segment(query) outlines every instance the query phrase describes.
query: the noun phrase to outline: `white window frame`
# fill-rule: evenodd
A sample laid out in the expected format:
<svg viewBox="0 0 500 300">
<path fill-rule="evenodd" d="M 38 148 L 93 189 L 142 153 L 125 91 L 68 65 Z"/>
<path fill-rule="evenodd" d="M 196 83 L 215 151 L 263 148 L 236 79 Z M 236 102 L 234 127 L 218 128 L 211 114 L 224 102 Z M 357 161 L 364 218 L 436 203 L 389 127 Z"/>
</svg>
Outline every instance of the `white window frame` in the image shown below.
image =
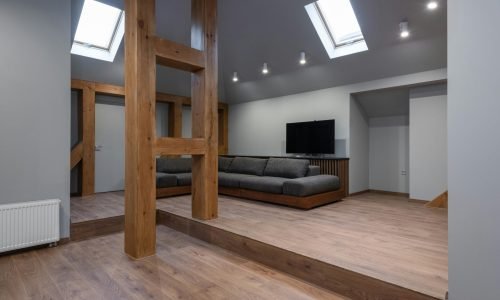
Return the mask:
<svg viewBox="0 0 500 300">
<path fill-rule="evenodd" d="M 350 39 L 340 40 L 338 45 L 324 17 L 320 7 L 316 1 L 305 6 L 305 8 L 323 44 L 328 55 L 332 59 L 360 52 L 367 51 L 368 47 L 362 33 L 361 36 L 357 35 Z"/>
<path fill-rule="evenodd" d="M 122 10 L 119 17 L 112 37 L 109 46 L 109 48 L 105 48 L 93 45 L 83 43 L 79 41 L 74 40 L 72 46 L 71 50 L 71 54 L 79 55 L 109 62 L 113 62 L 124 35 L 125 31 L 125 12 Z"/>
</svg>

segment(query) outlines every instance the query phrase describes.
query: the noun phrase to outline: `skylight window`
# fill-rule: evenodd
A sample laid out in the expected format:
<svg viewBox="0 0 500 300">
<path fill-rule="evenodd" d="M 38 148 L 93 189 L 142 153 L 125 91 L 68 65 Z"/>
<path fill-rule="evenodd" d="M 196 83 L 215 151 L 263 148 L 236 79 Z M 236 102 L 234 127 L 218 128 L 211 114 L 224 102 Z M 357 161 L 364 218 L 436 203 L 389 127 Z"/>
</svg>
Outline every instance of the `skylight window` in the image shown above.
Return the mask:
<svg viewBox="0 0 500 300">
<path fill-rule="evenodd" d="M 71 51 L 72 54 L 80 55 L 112 62 L 115 56 L 124 34 L 124 11 L 106 4 L 93 0 L 85 0 L 77 28 Z"/>
<path fill-rule="evenodd" d="M 304 6 L 328 54 L 331 59 L 342 56 L 368 50 L 365 40 L 351 4 L 349 0 L 319 0 L 306 6 Z"/>
</svg>

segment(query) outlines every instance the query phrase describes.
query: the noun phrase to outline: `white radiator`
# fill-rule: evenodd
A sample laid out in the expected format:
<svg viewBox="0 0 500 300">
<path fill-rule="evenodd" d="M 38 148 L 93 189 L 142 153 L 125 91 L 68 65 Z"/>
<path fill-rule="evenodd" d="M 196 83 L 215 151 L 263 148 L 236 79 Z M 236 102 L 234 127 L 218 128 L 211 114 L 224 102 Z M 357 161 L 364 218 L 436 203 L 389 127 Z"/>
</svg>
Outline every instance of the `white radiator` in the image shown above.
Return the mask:
<svg viewBox="0 0 500 300">
<path fill-rule="evenodd" d="M 40 245 L 47 244 L 59 241 L 60 237 L 59 213 L 60 199 L 46 200 L 0 205 L 0 253 L 13 250 Z"/>
</svg>

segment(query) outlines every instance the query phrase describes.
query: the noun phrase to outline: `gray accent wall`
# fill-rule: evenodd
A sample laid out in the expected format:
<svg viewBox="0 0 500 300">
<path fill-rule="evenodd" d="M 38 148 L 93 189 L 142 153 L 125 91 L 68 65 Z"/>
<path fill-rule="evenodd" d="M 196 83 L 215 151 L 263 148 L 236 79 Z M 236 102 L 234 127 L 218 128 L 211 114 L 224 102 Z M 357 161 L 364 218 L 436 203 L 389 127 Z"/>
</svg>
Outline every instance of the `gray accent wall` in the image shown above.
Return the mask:
<svg viewBox="0 0 500 300">
<path fill-rule="evenodd" d="M 0 203 L 10 203 L 57 198 L 62 200 L 61 213 L 61 235 L 65 237 L 69 236 L 70 153 L 70 118 L 71 114 L 70 73 L 70 2 L 62 0 L 27 0 L 23 1 L 13 0 L 2 0 L 0 4 L 0 38 L 3 42 L 0 48 L 0 131 L 1 146 L 0 157 Z"/>
<path fill-rule="evenodd" d="M 500 39 L 498 32 L 500 25 L 500 1 L 496 0 L 473 1 L 465 0 L 449 1 L 449 31 L 448 64 L 449 68 L 448 103 L 448 124 L 449 134 L 448 141 L 449 233 L 449 288 L 451 300 L 469 300 L 474 299 L 495 300 L 500 299 L 500 220 L 499 216 L 500 208 L 500 158 L 500 140 L 498 132 L 500 125 L 500 103 L 499 99 L 500 63 L 499 55 Z"/>
</svg>

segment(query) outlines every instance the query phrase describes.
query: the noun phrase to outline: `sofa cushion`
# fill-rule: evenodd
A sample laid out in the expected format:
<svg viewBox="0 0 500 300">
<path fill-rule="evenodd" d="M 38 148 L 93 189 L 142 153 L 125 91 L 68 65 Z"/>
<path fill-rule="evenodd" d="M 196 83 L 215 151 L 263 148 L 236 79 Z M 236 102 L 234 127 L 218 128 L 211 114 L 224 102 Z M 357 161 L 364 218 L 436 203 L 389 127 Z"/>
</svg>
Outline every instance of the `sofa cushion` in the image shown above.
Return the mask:
<svg viewBox="0 0 500 300">
<path fill-rule="evenodd" d="M 177 179 L 177 185 L 180 186 L 190 186 L 192 183 L 192 173 L 177 173 L 175 175 Z"/>
<path fill-rule="evenodd" d="M 282 194 L 283 190 L 283 183 L 290 179 L 286 178 L 276 177 L 258 176 L 253 177 L 242 178 L 240 182 L 240 188 L 242 188 L 250 190 L 263 192 L 277 194 Z"/>
<path fill-rule="evenodd" d="M 227 172 L 227 171 L 233 160 L 233 158 L 227 157 L 219 157 L 218 162 L 218 170 L 222 172 Z"/>
<path fill-rule="evenodd" d="M 157 172 L 168 173 L 186 173 L 191 172 L 192 163 L 192 159 L 190 158 L 171 158 L 159 157 L 161 158 L 157 158 L 156 163 Z"/>
<path fill-rule="evenodd" d="M 231 173 L 219 172 L 218 177 L 220 187 L 221 186 L 226 187 L 239 188 L 240 186 L 240 180 L 247 177 L 256 177 L 253 175 Z"/>
<path fill-rule="evenodd" d="M 264 159 L 244 157 L 235 157 L 229 167 L 227 172 L 232 173 L 246 174 L 253 175 L 262 176 L 268 160 Z"/>
<path fill-rule="evenodd" d="M 312 176 L 287 180 L 283 184 L 283 193 L 287 195 L 295 196 L 300 197 L 309 196 L 326 192 L 338 190 L 340 187 L 340 181 L 338 177 L 331 175 L 318 175 L 316 176 Z"/>
<path fill-rule="evenodd" d="M 296 178 L 303 177 L 306 175 L 310 162 L 307 160 L 299 159 L 277 158 L 270 158 L 265 168 L 264 173 L 265 176 L 279 177 L 290 178 Z"/>
<path fill-rule="evenodd" d="M 320 166 L 313 165 L 309 165 L 308 170 L 306 174 L 306 176 L 311 176 L 320 175 L 321 170 Z"/>
<path fill-rule="evenodd" d="M 156 188 L 165 188 L 177 186 L 177 180 L 176 176 L 172 174 L 169 174 L 158 172 L 156 174 Z"/>
</svg>

